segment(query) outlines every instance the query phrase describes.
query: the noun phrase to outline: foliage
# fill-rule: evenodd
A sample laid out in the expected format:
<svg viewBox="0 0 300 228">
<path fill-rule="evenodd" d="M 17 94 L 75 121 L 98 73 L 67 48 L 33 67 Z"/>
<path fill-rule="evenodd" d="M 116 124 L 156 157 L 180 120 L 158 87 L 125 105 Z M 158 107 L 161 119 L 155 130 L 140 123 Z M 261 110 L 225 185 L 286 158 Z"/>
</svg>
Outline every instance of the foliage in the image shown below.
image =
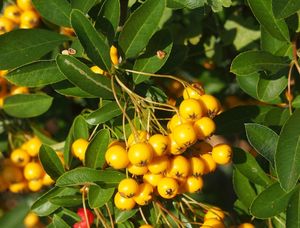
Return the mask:
<svg viewBox="0 0 300 228">
<path fill-rule="evenodd" d="M 33 5 L 43 19 L 39 28 L 13 30 L 0 36 L 0 71 L 9 70 L 5 78 L 11 83 L 8 87 L 12 90 L 13 86 L 28 87 L 30 92 L 25 94 L 1 94 L 3 105 L 0 111 L 0 146 L 3 158 L 9 158 L 11 153 L 35 134 L 42 142 L 38 158 L 45 172 L 55 181 L 55 185 L 35 194 L 24 194 L 26 199 L 10 212 L 0 217 L 0 227 L 14 227 L 21 224 L 31 203 L 31 210 L 43 218 L 47 216 L 51 219 L 49 227 L 70 227 L 79 220 L 75 210 L 83 205 L 94 210 L 100 224 L 112 224 L 112 219 L 117 227 L 136 227 L 145 223 L 145 215 L 148 222 L 160 226 L 174 226 L 195 227 L 202 223 L 205 212 L 214 204 L 230 212 L 224 221 L 227 227 L 251 221 L 258 227 L 299 227 L 300 129 L 300 89 L 299 85 L 300 65 L 298 48 L 300 29 L 300 1 L 262 0 L 151 0 L 141 1 L 97 0 L 81 1 L 77 0 L 43 1 L 33 0 Z M 110 169 L 105 159 L 105 152 L 114 138 L 125 142 L 133 129 L 149 131 L 167 133 L 167 121 L 171 116 L 172 98 L 178 105 L 181 101 L 182 84 L 189 88 L 187 81 L 201 82 L 207 94 L 214 94 L 224 104 L 222 113 L 212 113 L 217 127 L 215 134 L 221 135 L 233 144 L 237 139 L 241 142 L 249 141 L 248 147 L 238 148 L 239 143 L 235 143 L 232 165 L 221 167 L 214 177 L 211 173 L 205 177 L 205 186 L 202 192 L 177 196 L 173 202 L 165 200 L 157 195 L 158 201 L 141 209 L 122 211 L 114 206 L 113 197 L 119 182 L 129 175 L 127 171 Z M 73 152 L 74 142 L 80 138 L 89 141 L 83 160 Z M 235 195 L 231 192 L 222 197 L 222 183 L 226 180 L 225 188 L 234 188 Z M 73 35 L 61 32 L 62 27 L 71 27 Z M 101 68 L 101 75 L 92 70 L 93 65 Z M 198 212 L 192 208 L 182 209 L 183 205 L 194 205 Z M 163 121 L 155 126 L 156 118 Z M 155 110 L 157 103 L 164 104 Z"/>
</svg>

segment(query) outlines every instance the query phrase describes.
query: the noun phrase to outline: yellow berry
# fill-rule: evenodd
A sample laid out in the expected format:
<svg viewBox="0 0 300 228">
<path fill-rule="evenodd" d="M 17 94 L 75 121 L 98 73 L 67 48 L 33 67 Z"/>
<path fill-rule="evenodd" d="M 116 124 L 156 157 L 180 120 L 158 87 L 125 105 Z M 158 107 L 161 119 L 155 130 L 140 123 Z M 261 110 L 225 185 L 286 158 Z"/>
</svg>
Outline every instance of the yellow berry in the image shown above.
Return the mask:
<svg viewBox="0 0 300 228">
<path fill-rule="evenodd" d="M 127 167 L 129 163 L 128 155 L 127 152 L 123 146 L 118 145 L 114 145 L 110 147 L 109 147 L 106 152 L 105 155 L 106 162 L 107 162 L 109 166 L 113 167 L 115 169 L 122 169 Z"/>
<path fill-rule="evenodd" d="M 139 190 L 137 194 L 134 198 L 135 202 L 140 205 L 145 205 L 149 203 L 152 199 L 153 190 L 153 186 L 151 184 L 147 183 L 143 183 L 139 186 Z"/>
<path fill-rule="evenodd" d="M 120 193 L 118 191 L 115 195 L 114 200 L 115 205 L 118 209 L 123 210 L 129 210 L 133 209 L 136 203 L 135 202 L 133 198 L 128 198 L 122 197 Z"/>
<path fill-rule="evenodd" d="M 145 166 L 150 163 L 153 157 L 153 150 L 150 144 L 143 142 L 142 143 L 138 143 L 131 145 L 128 151 L 128 157 L 131 164 L 139 166 Z"/>
<path fill-rule="evenodd" d="M 130 164 L 127 168 L 129 173 L 134 174 L 132 175 L 137 175 L 137 176 L 146 174 L 148 171 L 148 167 L 146 166 L 139 166 Z"/>
<path fill-rule="evenodd" d="M 203 115 L 204 114 L 203 109 L 201 104 L 198 100 L 190 98 L 182 101 L 179 107 L 179 115 L 188 121 L 195 121 L 201 118 Z"/>
<path fill-rule="evenodd" d="M 195 143 L 197 140 L 197 138 L 196 133 L 192 124 L 188 123 L 183 123 L 185 124 L 181 124 L 175 127 L 172 133 L 172 134 L 177 145 L 181 147 L 188 147 Z"/>
<path fill-rule="evenodd" d="M 24 221 L 23 222 L 26 228 L 34 228 L 39 222 L 39 218 L 36 213 L 32 212 L 29 212 L 24 219 Z"/>
<path fill-rule="evenodd" d="M 126 178 L 121 181 L 118 186 L 118 191 L 122 197 L 129 198 L 131 198 L 136 195 L 139 190 L 139 186 L 135 179 L 130 178 Z"/>
<path fill-rule="evenodd" d="M 89 142 L 86 140 L 81 138 L 76 140 L 72 143 L 71 149 L 72 153 L 72 154 L 80 160 L 83 161 L 85 159 L 85 155 Z"/>
<path fill-rule="evenodd" d="M 174 198 L 177 194 L 179 187 L 179 186 L 176 180 L 172 178 L 168 177 L 164 177 L 166 178 L 161 179 L 158 184 L 157 189 L 160 196 L 164 198 L 169 199 Z"/>
<path fill-rule="evenodd" d="M 29 154 L 24 150 L 20 149 L 16 149 L 14 150 L 13 150 L 10 156 L 11 159 L 13 163 L 17 165 L 18 166 L 23 167 L 29 162 L 30 158 Z"/>
<path fill-rule="evenodd" d="M 223 165 L 227 164 L 231 161 L 232 157 L 232 149 L 229 145 L 225 144 L 220 144 L 215 146 L 214 145 L 212 152 L 212 157 L 217 164 L 219 164 Z"/>
<path fill-rule="evenodd" d="M 194 123 L 194 128 L 198 139 L 201 140 L 205 139 L 205 138 L 209 137 L 214 133 L 216 129 L 216 125 L 214 121 L 211 118 L 207 117 L 202 117 Z"/>
<path fill-rule="evenodd" d="M 40 147 L 41 147 L 42 143 L 39 138 L 35 137 L 32 138 L 26 142 L 21 146 L 21 149 L 25 150 L 31 157 L 34 157 L 38 155 Z"/>
<path fill-rule="evenodd" d="M 170 142 L 168 136 L 167 136 L 160 134 L 155 134 L 150 137 L 148 142 L 152 147 L 153 148 L 154 156 L 161 156 L 167 154 Z"/>
<path fill-rule="evenodd" d="M 42 178 L 44 171 L 42 167 L 39 163 L 35 162 L 29 162 L 24 168 L 24 176 L 26 179 L 27 180 L 34 180 Z"/>
</svg>

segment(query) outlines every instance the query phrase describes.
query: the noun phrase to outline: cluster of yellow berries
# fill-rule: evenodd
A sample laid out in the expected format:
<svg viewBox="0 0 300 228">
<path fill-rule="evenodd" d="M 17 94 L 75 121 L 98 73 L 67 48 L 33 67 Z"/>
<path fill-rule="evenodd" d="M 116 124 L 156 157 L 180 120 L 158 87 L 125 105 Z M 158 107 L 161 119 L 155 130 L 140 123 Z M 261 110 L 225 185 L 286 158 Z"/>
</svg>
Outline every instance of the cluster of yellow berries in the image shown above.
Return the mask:
<svg viewBox="0 0 300 228">
<path fill-rule="evenodd" d="M 3 105 L 4 99 L 6 96 L 20 94 L 25 94 L 29 93 L 29 91 L 28 87 L 18 86 L 11 85 L 5 78 L 5 74 L 6 75 L 8 71 L 6 70 L 0 70 L 0 109 Z"/>
<path fill-rule="evenodd" d="M 17 27 L 21 28 L 22 29 L 27 29 L 34 28 L 38 26 L 40 22 L 40 15 L 35 11 L 33 6 L 31 0 L 16 0 L 16 4 L 10 4 L 4 7 L 3 14 L 4 15 L 0 16 L 0 35 L 11 31 Z"/>
<path fill-rule="evenodd" d="M 138 131 L 131 134 L 128 139 L 126 148 L 125 142 L 113 142 L 106 151 L 105 156 L 107 164 L 115 169 L 122 169 L 126 168 L 133 178 L 126 178 L 119 183 L 118 190 L 114 200 L 115 204 L 119 209 L 128 210 L 134 208 L 135 204 L 144 205 L 151 201 L 154 193 L 158 193 L 162 197 L 166 199 L 170 199 L 185 192 L 192 193 L 199 191 L 203 186 L 202 175 L 206 174 L 215 170 L 217 164 L 225 165 L 231 161 L 232 151 L 231 147 L 226 144 L 220 144 L 213 147 L 204 140 L 215 132 L 215 124 L 212 119 L 220 110 L 220 105 L 218 100 L 213 96 L 199 93 L 196 88 L 189 87 L 184 90 L 183 100 L 179 107 L 179 113 L 173 116 L 168 124 L 169 135 L 155 134 L 151 136 L 145 131 Z M 135 176 L 142 176 L 142 183 L 138 183 Z"/>
<path fill-rule="evenodd" d="M 46 174 L 42 166 L 39 162 L 37 157 L 39 152 L 40 147 L 42 142 L 35 136 L 30 139 L 24 143 L 18 148 L 13 150 L 10 154 L 10 159 L 5 159 L 2 161 L 0 174 L 1 190 L 2 191 L 9 189 L 9 191 L 15 193 L 19 193 L 24 192 L 28 190 L 35 192 L 39 191 L 43 186 L 48 186 L 54 183 L 54 182 L 48 174 Z"/>
</svg>

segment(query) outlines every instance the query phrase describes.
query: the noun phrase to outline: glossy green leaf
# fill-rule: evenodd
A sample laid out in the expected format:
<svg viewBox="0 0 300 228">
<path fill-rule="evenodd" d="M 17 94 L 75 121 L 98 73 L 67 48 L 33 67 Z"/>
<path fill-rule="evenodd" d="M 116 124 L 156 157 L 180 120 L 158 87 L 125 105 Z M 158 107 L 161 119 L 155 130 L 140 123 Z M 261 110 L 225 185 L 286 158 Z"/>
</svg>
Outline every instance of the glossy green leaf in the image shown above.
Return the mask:
<svg viewBox="0 0 300 228">
<path fill-rule="evenodd" d="M 59 196 L 73 195 L 75 194 L 77 190 L 72 188 L 63 188 L 53 187 L 51 189 L 36 200 L 31 207 L 31 210 L 40 216 L 47 216 L 49 215 L 59 208 L 59 206 L 52 203 L 49 200 L 54 197 Z"/>
<path fill-rule="evenodd" d="M 130 58 L 135 57 L 145 48 L 148 42 L 154 33 L 156 31 L 165 8 L 166 3 L 165 0 L 146 0 L 139 8 L 132 13 L 126 22 L 120 34 L 119 39 L 119 45 L 126 58 Z"/>
<path fill-rule="evenodd" d="M 296 0 L 288 0 L 284 1 L 280 0 L 272 0 L 272 6 L 273 12 L 276 18 L 280 19 L 281 18 L 286 18 L 300 10 L 300 1 Z"/>
<path fill-rule="evenodd" d="M 257 85 L 257 95 L 259 99 L 260 100 L 266 102 L 270 102 L 279 97 L 280 95 L 287 86 L 288 82 L 288 80 L 286 76 L 288 74 L 284 74 L 284 72 L 279 72 L 276 74 L 271 76 L 262 74 Z"/>
<path fill-rule="evenodd" d="M 300 109 L 297 109 L 287 121 L 283 127 L 280 133 L 276 152 L 275 159 L 275 163 L 276 169 L 281 187 L 286 191 L 291 191 L 295 186 L 299 179 L 300 175 L 300 129 L 298 124 L 300 123 Z"/>
<path fill-rule="evenodd" d="M 42 145 L 40 148 L 39 154 L 39 158 L 44 169 L 49 176 L 54 180 L 55 180 L 61 175 L 64 173 L 64 169 L 59 157 L 58 156 L 54 150 L 50 147 L 46 145 Z"/>
<path fill-rule="evenodd" d="M 110 131 L 107 129 L 103 129 L 98 132 L 90 142 L 87 149 L 85 156 L 85 164 L 87 167 L 96 168 L 102 168 L 105 163 L 105 153 L 107 149 L 110 139 Z"/>
<path fill-rule="evenodd" d="M 234 190 L 239 200 L 248 208 L 250 208 L 250 206 L 256 196 L 256 195 L 255 191 L 247 178 L 236 169 L 234 169 L 233 172 L 233 184 Z"/>
<path fill-rule="evenodd" d="M 254 123 L 246 123 L 245 126 L 247 137 L 249 142 L 254 149 L 265 158 L 269 161 L 272 166 L 275 167 L 274 163 L 275 157 L 276 148 L 279 136 L 271 129 L 263 125 L 258 124 Z"/>
<path fill-rule="evenodd" d="M 61 187 L 64 186 L 74 186 L 87 184 L 91 184 L 95 182 L 102 182 L 106 184 L 115 185 L 117 185 L 121 180 L 125 178 L 124 174 L 117 171 L 107 170 L 96 170 L 91 168 L 83 167 L 79 167 L 65 173 L 57 179 L 56 185 Z"/>
<path fill-rule="evenodd" d="M 250 211 L 252 215 L 258 218 L 264 219 L 272 217 L 277 215 L 285 210 L 288 204 L 290 198 L 293 193 L 293 191 L 287 193 L 283 190 L 281 189 L 280 184 L 277 182 L 267 188 L 256 197 L 252 204 L 250 208 Z"/>
<path fill-rule="evenodd" d="M 55 61 L 49 60 L 51 61 L 39 61 L 28 64 L 20 67 L 14 70 L 9 72 L 9 73 L 6 77 L 9 81 L 16 85 L 20 86 L 33 87 L 38 87 L 43 86 L 61 81 L 65 79 L 63 75 L 58 69 L 56 65 Z"/>
<path fill-rule="evenodd" d="M 175 9 L 186 8 L 193 9 L 204 6 L 205 2 L 206 3 L 208 2 L 205 0 L 167 0 L 167 7 Z"/>
<path fill-rule="evenodd" d="M 265 124 L 268 126 L 283 126 L 287 120 L 290 116 L 290 114 L 288 108 L 285 108 L 285 109 L 277 107 L 273 107 L 267 112 L 265 116 L 264 123 Z"/>
<path fill-rule="evenodd" d="M 95 111 L 86 116 L 85 118 L 88 124 L 95 125 L 104 123 L 122 114 L 122 113 L 117 103 L 115 102 L 109 102 L 103 106 Z"/>
<path fill-rule="evenodd" d="M 116 226 L 118 228 L 134 228 L 135 227 L 133 223 L 130 221 L 128 220 L 122 223 L 117 223 Z"/>
<path fill-rule="evenodd" d="M 259 122 L 263 121 L 264 117 L 268 111 L 270 111 L 272 107 L 262 106 L 246 105 L 248 106 L 241 106 L 235 107 L 222 113 L 214 118 L 214 120 L 217 126 L 216 133 L 216 134 L 223 135 L 231 135 L 239 133 L 244 132 L 244 125 L 245 123 L 254 122 Z"/>
<path fill-rule="evenodd" d="M 52 224 L 53 222 L 54 227 L 57 228 L 70 228 L 70 227 L 63 219 L 58 216 L 59 215 L 54 214 Z"/>
<path fill-rule="evenodd" d="M 279 40 L 273 37 L 265 28 L 266 27 L 261 26 L 261 38 L 260 36 L 261 44 L 261 49 L 275 55 L 279 55 L 284 56 L 282 55 L 289 56 L 289 52 L 288 52 L 291 47 L 291 43 L 290 43 L 286 41 Z M 284 55 L 282 52 L 282 50 L 286 50 Z"/>
<path fill-rule="evenodd" d="M 166 62 L 169 57 L 173 45 L 172 40 L 171 33 L 167 30 L 161 30 L 156 33 L 153 36 L 150 40 L 148 44 L 144 53 L 140 56 L 138 58 L 135 63 L 133 67 L 133 70 L 149 73 L 154 73 L 158 71 Z M 140 74 L 134 74 L 133 77 L 135 84 L 138 84 L 148 79 L 150 77 Z M 159 58 L 157 54 L 157 51 L 161 51 L 164 56 Z"/>
<path fill-rule="evenodd" d="M 249 95 L 256 99 L 258 99 L 257 94 L 257 87 L 259 80 L 260 76 L 258 72 L 255 72 L 246 76 L 237 76 L 236 78 L 239 85 L 242 90 Z"/>
<path fill-rule="evenodd" d="M 113 188 L 102 188 L 99 186 L 95 185 L 89 187 L 88 195 L 88 199 L 89 205 L 91 208 L 100 208 L 106 204 L 112 197 L 114 193 L 115 189 Z"/>
<path fill-rule="evenodd" d="M 111 66 L 110 53 L 110 48 L 106 42 L 104 36 L 100 35 L 94 27 L 93 25 L 88 19 L 81 11 L 77 10 L 73 10 L 71 16 L 71 23 L 81 44 L 86 52 L 89 58 L 98 66 L 103 70 L 110 71 Z"/>
<path fill-rule="evenodd" d="M 80 10 L 85 13 L 89 13 L 87 12 L 96 4 L 100 2 L 100 0 L 84 0 L 86 1 L 78 0 L 71 0 L 71 5 L 73 9 L 77 9 Z"/>
<path fill-rule="evenodd" d="M 300 227 L 300 189 L 298 186 L 298 188 L 291 197 L 287 207 L 286 218 L 286 227 L 291 228 L 296 228 Z"/>
<path fill-rule="evenodd" d="M 36 10 L 40 13 L 42 17 L 53 23 L 61 26 L 70 27 L 70 18 L 71 8 L 72 10 L 70 3 L 66 0 L 53 0 L 49 1 L 45 0 L 32 0 L 32 2 Z"/>
<path fill-rule="evenodd" d="M 75 212 L 71 210 L 64 208 L 63 207 L 62 212 L 63 214 L 71 218 L 75 221 L 77 222 L 82 220 L 81 219 L 79 215 Z"/>
<path fill-rule="evenodd" d="M 110 43 L 112 43 L 114 39 L 117 28 L 119 24 L 121 11 L 120 13 L 120 1 L 118 0 L 106 0 L 103 4 L 96 21 L 95 27 L 101 31 L 108 39 Z"/>
<path fill-rule="evenodd" d="M 21 201 L 20 199 L 17 206 L 13 207 L 10 211 L 6 212 L 1 216 L 0 221 L 0 227 L 10 228 L 21 227 L 23 226 L 23 221 L 29 210 L 29 206 L 28 203 L 23 200 Z"/>
<path fill-rule="evenodd" d="M 82 90 L 78 87 L 74 85 L 70 82 L 67 80 L 63 80 L 63 81 L 56 83 L 52 85 L 53 89 L 58 93 L 65 96 L 79 97 L 84 98 L 96 98 L 96 96 L 90 94 Z"/>
<path fill-rule="evenodd" d="M 82 115 L 78 115 L 75 119 L 73 123 L 73 136 L 74 140 L 81 138 L 87 140 L 89 137 L 89 131 L 88 126 L 83 116 Z"/>
<path fill-rule="evenodd" d="M 12 116 L 20 118 L 28 118 L 38 116 L 46 112 L 50 107 L 52 103 L 53 98 L 45 94 L 16 94 L 18 95 L 9 96 L 5 98 L 3 108 L 6 113 Z"/>
<path fill-rule="evenodd" d="M 254 15 L 259 22 L 271 35 L 280 40 L 286 41 L 290 42 L 289 31 L 287 25 L 283 19 L 276 19 L 273 13 L 272 8 L 272 0 L 263 0 L 265 1 L 257 0 L 248 0 L 249 5 Z"/>
<path fill-rule="evenodd" d="M 63 207 L 73 207 L 82 205 L 82 196 L 78 194 L 74 195 L 60 196 L 58 196 L 51 198 L 49 201 L 54 204 Z"/>
<path fill-rule="evenodd" d="M 0 69 L 4 70 L 14 68 L 19 66 L 39 59 L 46 54 L 51 51 L 56 47 L 68 40 L 68 38 L 57 33 L 51 31 L 40 29 L 36 29 L 24 30 L 18 29 L 0 36 Z M 20 37 L 22 38 L 22 42 L 20 42 Z"/>
<path fill-rule="evenodd" d="M 235 57 L 235 58 L 232 62 L 230 71 L 235 74 L 239 75 L 240 76 L 246 76 L 250 74 L 254 73 L 258 71 L 270 71 L 271 73 L 275 73 L 280 69 L 288 67 L 289 65 L 288 59 L 280 56 L 275 56 L 270 53 L 263 51 L 259 51 L 256 50 L 252 51 L 247 51 L 242 53 Z"/>
<path fill-rule="evenodd" d="M 250 153 L 246 152 L 241 149 L 237 148 L 234 149 L 233 158 L 233 164 L 236 169 L 242 174 L 249 179 L 250 182 L 260 185 L 265 187 L 272 183 L 272 182 L 268 177 L 261 167 L 259 165 L 255 159 Z"/>
<path fill-rule="evenodd" d="M 93 73 L 88 66 L 71 56 L 63 55 L 58 55 L 56 60 L 58 67 L 68 80 L 78 87 L 82 90 L 90 94 L 98 97 L 102 97 L 104 99 L 108 99 L 113 98 L 112 90 L 111 87 L 111 83 L 109 79 L 98 74 Z"/>
<path fill-rule="evenodd" d="M 116 214 L 115 217 L 115 219 L 116 223 L 120 224 L 126 221 L 130 218 L 134 216 L 137 213 L 138 209 L 133 209 L 129 211 L 125 211 L 117 210 L 115 214 Z"/>
</svg>

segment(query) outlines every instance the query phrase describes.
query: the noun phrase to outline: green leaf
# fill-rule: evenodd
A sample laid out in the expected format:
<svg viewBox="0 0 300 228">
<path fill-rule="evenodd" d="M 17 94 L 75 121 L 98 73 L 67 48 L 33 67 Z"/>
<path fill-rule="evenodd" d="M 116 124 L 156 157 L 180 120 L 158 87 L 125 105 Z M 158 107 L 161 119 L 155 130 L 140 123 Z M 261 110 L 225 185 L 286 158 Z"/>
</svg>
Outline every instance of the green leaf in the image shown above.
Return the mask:
<svg viewBox="0 0 300 228">
<path fill-rule="evenodd" d="M 290 116 L 290 114 L 288 108 L 282 109 L 284 108 L 274 107 L 267 112 L 264 120 L 264 124 L 265 124 L 272 127 L 277 126 L 283 126 L 287 120 Z"/>
<path fill-rule="evenodd" d="M 78 115 L 75 119 L 74 121 L 73 130 L 73 136 L 74 140 L 81 138 L 87 140 L 89 137 L 89 131 L 88 126 L 83 116 L 82 115 Z"/>
<path fill-rule="evenodd" d="M 287 121 L 283 127 L 280 133 L 276 152 L 275 159 L 275 163 L 276 169 L 281 187 L 286 191 L 291 191 L 295 186 L 299 179 L 300 175 L 300 130 L 299 126 L 300 118 L 300 109 L 296 109 Z"/>
<path fill-rule="evenodd" d="M 73 9 L 77 9 L 82 11 L 84 13 L 88 13 L 88 12 L 93 6 L 99 2 L 99 0 L 84 0 L 86 1 L 78 0 L 71 0 L 71 5 Z"/>
<path fill-rule="evenodd" d="M 150 40 L 148 44 L 144 53 L 140 56 L 138 58 L 135 63 L 133 67 L 133 71 L 134 70 L 147 73 L 154 73 L 158 71 L 166 62 L 169 57 L 173 45 L 172 40 L 171 33 L 167 30 L 161 30 L 156 33 L 153 36 Z M 138 84 L 148 79 L 150 77 L 140 74 L 134 74 L 133 77 L 135 84 Z M 165 57 L 161 58 L 160 59 L 157 55 L 157 51 L 162 51 Z"/>
<path fill-rule="evenodd" d="M 78 87 L 73 85 L 72 83 L 67 80 L 63 80 L 63 81 L 56 83 L 52 85 L 53 89 L 58 93 L 65 96 L 79 97 L 84 98 L 96 98 L 96 96 L 90 94 L 82 90 Z"/>
<path fill-rule="evenodd" d="M 259 124 L 253 123 L 246 123 L 245 126 L 247 137 L 249 142 L 254 149 L 265 158 L 269 161 L 273 168 L 274 167 L 275 167 L 274 163 L 276 148 L 279 136 L 272 130 L 269 128 L 265 126 Z"/>
<path fill-rule="evenodd" d="M 33 29 L 27 30 L 18 29 L 0 36 L 0 69 L 4 70 L 14 68 L 27 63 L 37 60 L 64 42 L 68 40 L 68 38 L 51 31 L 40 29 Z M 20 42 L 20 37 L 22 38 L 22 42 Z"/>
<path fill-rule="evenodd" d="M 98 74 L 93 73 L 88 66 L 71 56 L 63 55 L 58 55 L 56 60 L 58 67 L 68 80 L 85 92 L 98 97 L 102 97 L 104 99 L 109 99 L 113 98 L 112 90 L 111 87 L 111 83 L 109 79 Z"/>
<path fill-rule="evenodd" d="M 250 182 L 266 187 L 270 184 L 273 182 L 268 178 L 268 177 L 261 167 L 259 165 L 255 159 L 250 153 L 246 152 L 241 149 L 237 148 L 234 149 L 233 158 L 233 164 L 236 169 L 242 174 L 249 179 Z"/>
<path fill-rule="evenodd" d="M 83 167 L 79 167 L 65 173 L 57 179 L 56 185 L 61 187 L 64 186 L 74 186 L 87 184 L 91 184 L 94 182 L 100 182 L 104 184 L 113 185 L 117 185 L 121 180 L 125 178 L 124 174 L 117 171 L 107 170 L 97 170 L 90 168 Z"/>
<path fill-rule="evenodd" d="M 8 212 L 6 212 L 1 216 L 0 221 L 0 227 L 10 228 L 21 227 L 23 226 L 23 222 L 25 217 L 29 210 L 29 206 L 28 203 L 23 200 L 22 200 L 17 206 L 13 208 Z"/>
<path fill-rule="evenodd" d="M 90 186 L 89 189 L 88 194 L 88 198 L 89 206 L 92 208 L 100 208 L 106 204 L 112 197 L 114 193 L 115 188 L 101 188 L 100 186 L 94 185 L 96 186 Z"/>
<path fill-rule="evenodd" d="M 233 172 L 233 184 L 234 190 L 239 200 L 248 208 L 250 208 L 250 206 L 256 196 L 255 190 L 253 188 L 250 183 L 248 179 L 236 169 L 234 169 Z"/>
<path fill-rule="evenodd" d="M 137 213 L 138 209 L 132 209 L 134 210 L 126 211 L 117 210 L 115 214 L 116 214 L 115 217 L 115 222 L 119 224 L 120 224 L 126 221 L 132 217 Z"/>
<path fill-rule="evenodd" d="M 70 18 L 71 8 L 72 10 L 70 3 L 66 0 L 53 0 L 49 1 L 45 0 L 32 0 L 32 2 L 36 10 L 40 13 L 42 17 L 49 21 L 53 23 L 61 26 L 70 27 Z"/>
<path fill-rule="evenodd" d="M 300 10 L 300 2 L 297 0 L 288 0 L 284 1 L 280 0 L 272 0 L 272 9 L 274 14 L 277 19 L 286 18 L 296 13 Z"/>
<path fill-rule="evenodd" d="M 104 123 L 122 114 L 122 112 L 116 102 L 108 102 L 108 103 L 101 107 L 95 111 L 94 111 L 87 116 L 85 118 L 88 124 L 89 123 L 91 125 L 95 125 Z"/>
<path fill-rule="evenodd" d="M 110 139 L 110 133 L 108 129 L 102 129 L 97 133 L 89 144 L 85 155 L 85 164 L 87 167 L 96 168 L 102 168 L 105 163 L 105 153 L 107 149 Z"/>
<path fill-rule="evenodd" d="M 293 107 L 296 108 L 300 108 L 300 95 L 299 95 L 295 97 L 292 103 Z"/>
<path fill-rule="evenodd" d="M 57 155 L 55 151 L 50 147 L 46 145 L 42 145 L 40 148 L 39 154 L 39 158 L 41 162 L 44 169 L 49 176 L 54 180 L 55 180 L 61 175 L 64 173 L 64 169 L 59 157 Z"/>
<path fill-rule="evenodd" d="M 257 72 L 253 72 L 255 73 L 250 74 L 245 77 L 246 76 L 237 76 L 236 78 L 239 85 L 242 90 L 249 95 L 256 99 L 258 99 L 257 94 L 257 87 L 260 77 L 259 73 Z"/>
<path fill-rule="evenodd" d="M 31 207 L 31 210 L 36 213 L 40 216 L 47 216 L 49 215 L 59 208 L 59 206 L 55 205 L 49 201 L 52 198 L 58 196 L 74 195 L 77 191 L 76 189 L 70 188 L 63 188 L 53 187 L 51 189 L 36 200 Z"/>
<path fill-rule="evenodd" d="M 59 215 L 54 214 L 53 219 L 53 221 L 52 221 L 55 228 L 70 228 L 70 227 L 63 219 L 58 216 Z"/>
<path fill-rule="evenodd" d="M 36 136 L 40 139 L 42 143 L 48 145 L 52 145 L 58 143 L 57 141 L 52 138 L 48 137 L 50 136 L 45 135 L 45 134 L 42 129 L 39 128 L 31 125 L 32 126 L 30 126 L 35 136 Z"/>
<path fill-rule="evenodd" d="M 206 2 L 206 0 L 167 0 L 167 7 L 175 9 L 185 8 L 193 9 L 204 6 L 204 5 Z"/>
<path fill-rule="evenodd" d="M 252 204 L 250 208 L 251 214 L 256 217 L 262 219 L 266 219 L 277 215 L 285 210 L 288 204 L 290 198 L 293 193 L 293 191 L 292 191 L 288 193 L 281 189 L 280 184 L 277 182 L 267 188 L 256 197 Z"/>
<path fill-rule="evenodd" d="M 148 42 L 154 33 L 156 31 L 165 8 L 166 3 L 165 0 L 146 0 L 137 10 L 132 13 L 126 22 L 120 34 L 119 39 L 119 45 L 126 58 L 131 58 L 137 56 L 146 46 Z"/>
<path fill-rule="evenodd" d="M 284 72 L 279 72 L 276 74 L 271 76 L 267 75 L 266 75 L 262 72 L 259 80 L 257 86 L 257 95 L 260 101 L 269 102 L 275 101 L 273 100 L 279 97 L 279 96 L 287 86 L 288 82 L 288 80 L 286 76 L 288 74 L 284 74 Z"/>
<path fill-rule="evenodd" d="M 289 56 L 289 52 L 288 51 L 291 47 L 291 43 L 290 43 L 286 41 L 279 40 L 273 37 L 265 28 L 266 27 L 261 26 L 261 49 L 275 55 L 283 56 L 284 54 L 280 52 L 283 50 L 286 50 L 285 53 L 285 56 Z"/>
<path fill-rule="evenodd" d="M 6 77 L 9 81 L 16 85 L 20 86 L 33 87 L 38 87 L 43 86 L 61 81 L 65 79 L 64 75 L 59 71 L 56 65 L 55 61 L 49 60 L 51 61 L 39 61 L 28 64 L 20 67 L 14 70 L 9 72 L 9 73 Z"/>
<path fill-rule="evenodd" d="M 224 112 L 214 118 L 217 127 L 216 132 L 216 134 L 223 135 L 231 135 L 239 133 L 244 132 L 244 125 L 245 123 L 254 122 L 260 121 L 261 119 L 263 120 L 266 113 L 272 109 L 272 107 L 264 106 L 260 106 L 248 105 L 246 106 L 241 106 L 235 107 Z"/>
<path fill-rule="evenodd" d="M 46 112 L 50 107 L 52 103 L 53 98 L 45 94 L 16 94 L 18 95 L 9 96 L 5 98 L 3 108 L 6 113 L 12 116 L 20 118 L 28 118 L 38 116 Z"/>
<path fill-rule="evenodd" d="M 94 27 L 93 25 L 81 11 L 77 10 L 73 10 L 71 16 L 71 23 L 81 44 L 86 52 L 89 58 L 98 66 L 104 70 L 109 71 L 111 67 L 110 52 L 110 48 L 106 42 L 104 36 L 100 35 Z"/>
<path fill-rule="evenodd" d="M 298 188 L 291 197 L 287 207 L 286 218 L 286 227 L 291 228 L 296 228 L 300 227 L 300 191 L 299 186 Z"/>
<path fill-rule="evenodd" d="M 78 194 L 76 195 L 58 196 L 51 198 L 49 201 L 54 204 L 63 207 L 74 207 L 82 205 L 82 196 Z"/>
<path fill-rule="evenodd" d="M 115 35 L 115 33 L 119 24 L 120 18 L 120 4 L 119 0 L 106 0 L 103 4 L 103 5 L 96 20 L 96 22 L 95 26 L 97 30 L 99 29 L 104 35 L 104 36 L 108 38 L 109 42 L 112 43 L 114 39 Z"/>
<path fill-rule="evenodd" d="M 270 53 L 263 51 L 258 51 L 255 50 L 251 51 L 247 51 L 242 53 L 235 57 L 233 61 L 232 62 L 230 71 L 235 74 L 239 75 L 240 76 L 246 76 L 250 74 L 254 73 L 258 71 L 270 71 L 271 73 L 275 73 L 279 70 L 283 68 L 285 68 L 289 66 L 288 59 L 284 57 L 279 56 L 275 56 Z"/>
<path fill-rule="evenodd" d="M 259 22 L 271 35 L 280 40 L 286 41 L 290 42 L 289 31 L 287 25 L 283 19 L 276 19 L 274 16 L 272 9 L 272 0 L 266 0 L 262 1 L 260 0 L 248 0 L 249 5 L 254 15 Z"/>
</svg>

